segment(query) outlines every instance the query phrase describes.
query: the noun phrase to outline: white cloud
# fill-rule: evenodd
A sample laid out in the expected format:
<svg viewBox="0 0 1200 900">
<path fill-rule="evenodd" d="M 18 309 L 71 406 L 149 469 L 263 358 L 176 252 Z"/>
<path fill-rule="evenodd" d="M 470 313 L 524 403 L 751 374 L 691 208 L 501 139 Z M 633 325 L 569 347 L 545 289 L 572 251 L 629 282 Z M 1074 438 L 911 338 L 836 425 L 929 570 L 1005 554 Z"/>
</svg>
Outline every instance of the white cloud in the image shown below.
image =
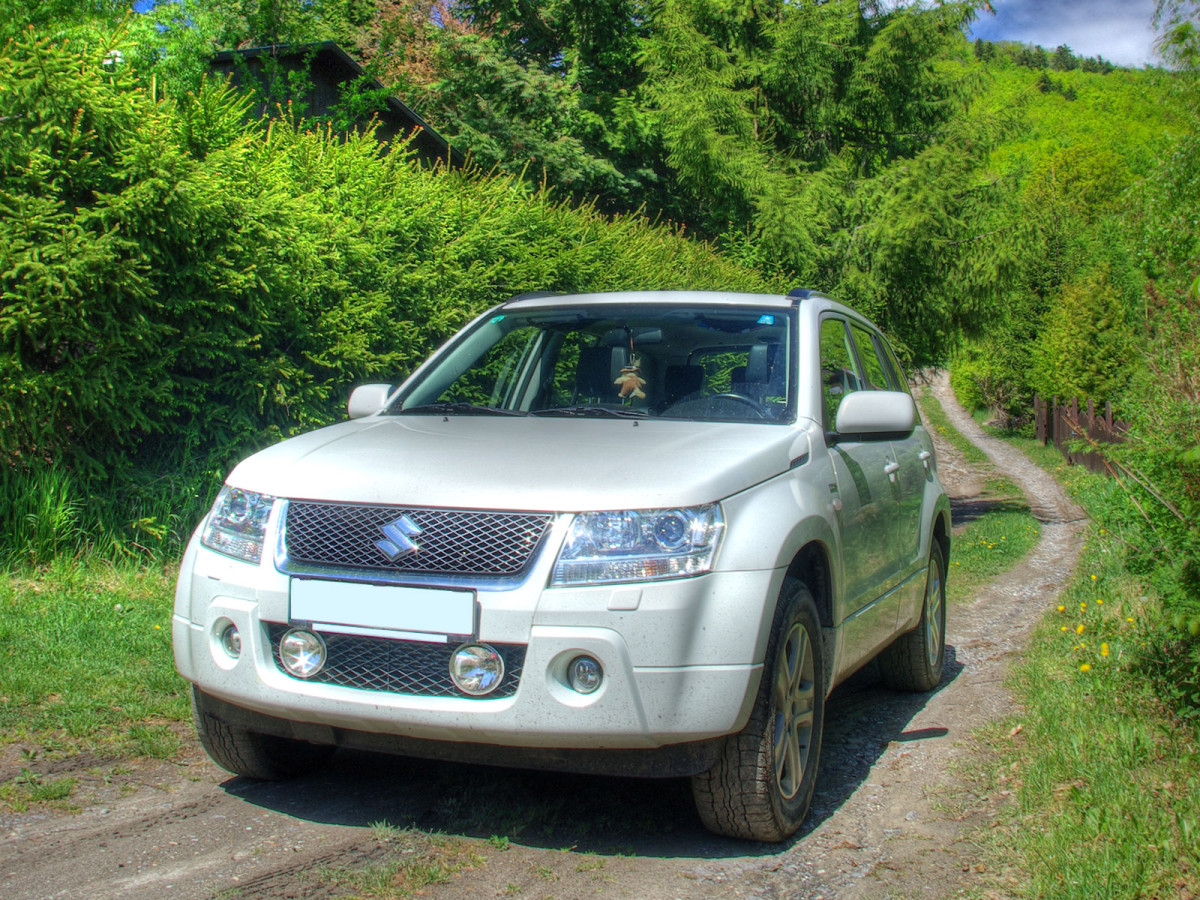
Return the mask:
<svg viewBox="0 0 1200 900">
<path fill-rule="evenodd" d="M 992 0 L 995 16 L 983 11 L 970 31 L 970 38 L 981 37 L 987 40 L 1009 40 L 1040 45 L 1049 49 L 1065 44 L 1080 56 L 1101 56 L 1120 65 L 1137 66 L 1154 62 L 1153 45 L 1155 36 L 1152 23 L 1156 0 Z"/>
</svg>

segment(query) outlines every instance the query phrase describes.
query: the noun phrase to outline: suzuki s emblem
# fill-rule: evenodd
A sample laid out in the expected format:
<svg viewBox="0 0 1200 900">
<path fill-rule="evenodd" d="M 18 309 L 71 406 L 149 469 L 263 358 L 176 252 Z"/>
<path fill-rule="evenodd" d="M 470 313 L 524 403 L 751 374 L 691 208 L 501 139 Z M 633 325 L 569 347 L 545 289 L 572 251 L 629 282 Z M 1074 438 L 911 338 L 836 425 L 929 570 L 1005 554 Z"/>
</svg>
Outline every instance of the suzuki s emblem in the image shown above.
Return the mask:
<svg viewBox="0 0 1200 900">
<path fill-rule="evenodd" d="M 417 525 L 406 514 L 380 528 L 385 538 L 374 545 L 392 562 L 396 562 L 402 557 L 419 552 L 420 547 L 411 539 L 421 535 L 421 528 Z"/>
</svg>

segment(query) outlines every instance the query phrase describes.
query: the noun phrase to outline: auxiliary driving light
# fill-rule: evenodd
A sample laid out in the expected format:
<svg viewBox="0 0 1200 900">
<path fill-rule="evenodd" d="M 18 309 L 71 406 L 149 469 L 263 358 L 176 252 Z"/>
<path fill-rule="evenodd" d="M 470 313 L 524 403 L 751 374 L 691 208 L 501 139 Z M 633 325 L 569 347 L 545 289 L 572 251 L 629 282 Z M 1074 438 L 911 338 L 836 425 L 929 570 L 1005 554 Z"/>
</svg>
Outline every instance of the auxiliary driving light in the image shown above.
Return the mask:
<svg viewBox="0 0 1200 900">
<path fill-rule="evenodd" d="M 567 670 L 569 686 L 578 693 L 586 695 L 593 693 L 600 687 L 603 677 L 603 671 L 599 661 L 589 656 L 578 656 L 569 663 Z"/>
<path fill-rule="evenodd" d="M 474 696 L 484 696 L 498 687 L 504 676 L 504 660 L 495 649 L 486 644 L 463 644 L 453 654 L 450 661 L 450 676 L 455 685 L 464 693 Z"/>
<path fill-rule="evenodd" d="M 220 645 L 224 651 L 230 658 L 235 659 L 239 658 L 242 648 L 242 641 L 240 633 L 237 628 L 233 623 L 229 623 L 220 633 L 219 638 Z"/>
<path fill-rule="evenodd" d="M 292 629 L 285 634 L 280 641 L 280 659 L 283 666 L 290 674 L 300 678 L 309 678 L 319 673 L 326 663 L 327 651 L 325 643 L 319 635 L 305 629 Z"/>
</svg>

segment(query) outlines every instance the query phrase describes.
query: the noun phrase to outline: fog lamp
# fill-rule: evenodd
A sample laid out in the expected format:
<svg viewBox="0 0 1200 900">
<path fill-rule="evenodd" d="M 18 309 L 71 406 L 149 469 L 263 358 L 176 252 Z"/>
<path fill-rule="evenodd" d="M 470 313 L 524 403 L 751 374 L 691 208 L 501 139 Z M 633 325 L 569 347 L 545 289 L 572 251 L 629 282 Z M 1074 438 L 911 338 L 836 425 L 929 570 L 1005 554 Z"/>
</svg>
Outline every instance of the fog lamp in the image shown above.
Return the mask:
<svg viewBox="0 0 1200 900">
<path fill-rule="evenodd" d="M 240 655 L 242 647 L 242 642 L 240 634 L 237 628 L 233 623 L 229 623 L 220 633 L 219 638 L 219 643 L 226 654 L 233 659 L 237 659 Z"/>
<path fill-rule="evenodd" d="M 603 671 L 599 661 L 589 656 L 580 656 L 573 659 L 568 666 L 567 671 L 568 681 L 571 688 L 581 694 L 590 694 L 594 692 L 600 687 L 603 677 Z"/>
<path fill-rule="evenodd" d="M 283 667 L 291 674 L 300 678 L 309 678 L 319 673 L 326 663 L 327 651 L 325 643 L 319 635 L 304 629 L 292 629 L 285 634 L 280 641 L 280 657 Z"/>
<path fill-rule="evenodd" d="M 498 687 L 504 676 L 504 660 L 495 649 L 486 644 L 464 644 L 455 651 L 450 660 L 450 677 L 461 692 L 474 696 L 484 696 Z"/>
</svg>

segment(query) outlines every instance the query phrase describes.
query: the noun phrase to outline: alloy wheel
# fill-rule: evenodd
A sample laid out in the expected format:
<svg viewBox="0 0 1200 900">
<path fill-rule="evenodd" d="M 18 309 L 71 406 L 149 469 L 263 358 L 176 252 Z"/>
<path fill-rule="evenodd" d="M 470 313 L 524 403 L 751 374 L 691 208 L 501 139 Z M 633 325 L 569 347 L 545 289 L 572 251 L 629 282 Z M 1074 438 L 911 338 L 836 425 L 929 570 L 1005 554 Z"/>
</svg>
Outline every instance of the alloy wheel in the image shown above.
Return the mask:
<svg viewBox="0 0 1200 900">
<path fill-rule="evenodd" d="M 809 635 L 802 623 L 796 622 L 790 629 L 779 654 L 775 680 L 774 715 L 774 760 L 776 780 L 780 794 L 785 800 L 794 797 L 801 789 L 811 747 L 815 705 L 814 657 Z"/>
</svg>

